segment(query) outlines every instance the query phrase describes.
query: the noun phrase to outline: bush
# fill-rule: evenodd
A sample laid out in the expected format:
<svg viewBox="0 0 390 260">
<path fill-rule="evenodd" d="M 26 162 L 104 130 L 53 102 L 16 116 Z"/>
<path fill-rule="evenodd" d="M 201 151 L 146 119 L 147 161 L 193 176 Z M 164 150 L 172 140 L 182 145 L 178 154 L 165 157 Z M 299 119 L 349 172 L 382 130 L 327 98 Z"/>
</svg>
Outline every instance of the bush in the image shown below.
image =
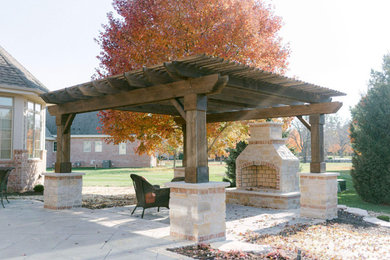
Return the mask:
<svg viewBox="0 0 390 260">
<path fill-rule="evenodd" d="M 390 222 L 390 217 L 385 215 L 380 215 L 382 216 L 378 216 L 377 218 L 384 221 Z"/>
<path fill-rule="evenodd" d="M 352 146 L 354 153 L 352 160 L 353 166 L 351 173 L 354 186 L 357 192 L 362 199 L 373 203 L 390 203 L 390 137 L 389 133 L 390 127 L 390 55 L 384 56 L 383 72 L 378 72 L 372 71 L 368 92 L 351 111 L 352 115 L 352 122 L 350 128 L 350 134 Z"/>
<path fill-rule="evenodd" d="M 229 148 L 226 150 L 229 154 L 229 156 L 223 161 L 225 161 L 227 170 L 223 179 L 223 181 L 230 182 L 230 187 L 236 187 L 236 160 L 237 158 L 243 150 L 247 147 L 247 143 L 243 141 L 241 141 L 237 143 L 235 148 Z"/>
<path fill-rule="evenodd" d="M 35 185 L 33 189 L 35 192 L 43 193 L 44 189 L 44 186 L 40 184 L 36 185 Z"/>
</svg>

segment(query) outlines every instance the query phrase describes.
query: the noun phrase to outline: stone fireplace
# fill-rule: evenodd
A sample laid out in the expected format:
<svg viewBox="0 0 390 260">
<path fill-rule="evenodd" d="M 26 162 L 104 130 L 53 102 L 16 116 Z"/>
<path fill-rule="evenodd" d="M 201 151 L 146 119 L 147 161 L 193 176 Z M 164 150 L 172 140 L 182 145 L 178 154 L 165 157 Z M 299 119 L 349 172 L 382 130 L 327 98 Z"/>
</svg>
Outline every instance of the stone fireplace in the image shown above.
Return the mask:
<svg viewBox="0 0 390 260">
<path fill-rule="evenodd" d="M 282 137 L 282 124 L 274 122 L 268 122 L 264 123 L 250 124 L 250 137 L 248 145 L 238 157 L 236 161 L 236 184 L 237 188 L 231 188 L 227 190 L 227 203 L 239 204 L 251 206 L 286 209 L 299 207 L 299 198 L 300 200 L 298 173 L 299 169 L 299 161 L 285 145 L 285 141 Z"/>
</svg>

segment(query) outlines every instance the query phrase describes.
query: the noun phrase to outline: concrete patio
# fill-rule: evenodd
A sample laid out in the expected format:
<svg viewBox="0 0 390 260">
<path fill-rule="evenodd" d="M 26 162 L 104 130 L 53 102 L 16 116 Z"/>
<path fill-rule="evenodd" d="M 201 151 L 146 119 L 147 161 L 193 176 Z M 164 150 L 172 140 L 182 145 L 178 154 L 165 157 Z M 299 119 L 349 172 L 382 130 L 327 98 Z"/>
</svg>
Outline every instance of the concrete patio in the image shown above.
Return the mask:
<svg viewBox="0 0 390 260">
<path fill-rule="evenodd" d="M 137 258 L 142 259 L 186 259 L 186 257 L 167 251 L 165 249 L 191 244 L 187 241 L 176 241 L 169 237 L 169 213 L 167 209 L 161 209 L 159 213 L 154 209 L 146 210 L 144 219 L 140 219 L 140 212 L 130 215 L 132 206 L 94 210 L 84 208 L 56 211 L 43 208 L 43 203 L 35 200 L 26 200 L 16 199 L 5 205 L 7 208 L 0 208 L 0 259 L 133 259 Z M 239 234 L 248 230 L 259 232 L 273 233 L 278 231 L 287 223 L 291 224 L 299 222 L 310 222 L 310 219 L 299 218 L 299 210 L 290 210 L 286 211 L 256 208 L 227 204 L 227 241 L 212 243 L 213 247 L 228 251 L 232 249 L 248 249 L 256 251 L 269 250 L 265 247 L 239 242 Z"/>
</svg>

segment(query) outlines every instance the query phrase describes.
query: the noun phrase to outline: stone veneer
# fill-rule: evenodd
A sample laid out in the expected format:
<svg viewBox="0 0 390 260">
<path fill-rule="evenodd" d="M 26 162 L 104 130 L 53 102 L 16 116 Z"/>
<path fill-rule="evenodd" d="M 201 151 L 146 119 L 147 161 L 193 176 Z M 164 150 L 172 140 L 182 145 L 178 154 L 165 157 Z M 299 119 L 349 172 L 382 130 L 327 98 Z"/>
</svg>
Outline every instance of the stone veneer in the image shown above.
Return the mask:
<svg viewBox="0 0 390 260">
<path fill-rule="evenodd" d="M 197 183 L 197 184 L 181 182 L 170 182 L 165 185 L 170 188 L 170 235 L 175 238 L 188 240 L 197 242 L 201 242 L 213 240 L 225 240 L 226 230 L 225 218 L 226 214 L 225 193 L 225 187 L 229 186 L 229 183 L 223 182 L 219 182 Z"/>
<path fill-rule="evenodd" d="M 302 217 L 306 217 L 324 219 L 330 219 L 337 218 L 337 176 L 339 176 L 339 173 L 332 173 L 329 172 L 325 173 L 300 173 L 300 183 L 301 197 L 300 202 L 301 206 L 300 213 Z"/>
<path fill-rule="evenodd" d="M 35 185 L 43 183 L 43 179 L 42 175 L 46 168 L 46 151 L 44 150 L 41 151 L 40 158 L 28 158 L 28 150 L 20 150 L 14 149 L 12 160 L 1 160 L 0 165 L 6 167 L 15 167 L 15 171 L 14 169 L 9 176 L 7 188 L 9 192 L 22 192 L 27 191 L 33 189 Z"/>
<path fill-rule="evenodd" d="M 45 188 L 44 195 L 44 208 L 59 210 L 60 209 L 67 209 L 75 207 L 81 207 L 82 203 L 82 176 L 86 173 L 44 173 L 45 178 L 44 183 Z"/>
</svg>

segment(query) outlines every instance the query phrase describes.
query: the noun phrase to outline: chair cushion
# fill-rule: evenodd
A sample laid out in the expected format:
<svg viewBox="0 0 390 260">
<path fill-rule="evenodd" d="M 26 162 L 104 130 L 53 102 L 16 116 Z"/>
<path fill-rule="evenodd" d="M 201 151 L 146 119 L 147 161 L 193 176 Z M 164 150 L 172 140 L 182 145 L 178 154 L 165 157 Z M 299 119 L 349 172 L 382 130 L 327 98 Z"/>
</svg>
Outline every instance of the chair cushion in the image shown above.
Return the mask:
<svg viewBox="0 0 390 260">
<path fill-rule="evenodd" d="M 156 196 L 155 193 L 151 192 L 149 192 L 145 194 L 145 202 L 148 204 L 155 203 Z"/>
</svg>

